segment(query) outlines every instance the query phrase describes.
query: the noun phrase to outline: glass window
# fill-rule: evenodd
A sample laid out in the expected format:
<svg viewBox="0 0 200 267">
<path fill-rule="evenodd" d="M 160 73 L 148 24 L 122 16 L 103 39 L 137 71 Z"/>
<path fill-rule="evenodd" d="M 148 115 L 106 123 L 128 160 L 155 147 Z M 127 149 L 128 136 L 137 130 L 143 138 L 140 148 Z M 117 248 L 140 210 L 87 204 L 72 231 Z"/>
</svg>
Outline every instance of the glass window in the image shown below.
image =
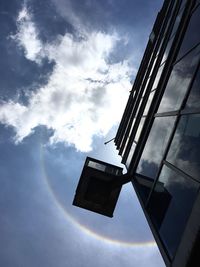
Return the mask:
<svg viewBox="0 0 200 267">
<path fill-rule="evenodd" d="M 161 172 L 159 179 L 156 184 L 155 188 L 150 199 L 148 209 L 150 215 L 160 235 L 161 239 L 165 245 L 171 258 L 173 257 L 176 251 L 178 245 L 182 236 L 188 217 L 189 216 L 199 188 L 199 183 L 189 179 L 181 176 L 172 170 L 165 166 L 164 166 Z"/>
<path fill-rule="evenodd" d="M 152 90 L 157 88 L 158 83 L 160 79 L 160 77 L 162 73 L 163 67 L 164 69 L 164 64 L 160 66 L 158 70 L 157 75 L 156 75 L 154 83 L 152 87 Z"/>
<path fill-rule="evenodd" d="M 165 36 L 168 29 L 168 27 L 172 20 L 172 17 L 177 6 L 177 0 L 176 0 L 172 2 L 171 0 L 172 5 L 173 5 L 171 10 L 169 14 L 167 14 L 168 21 L 167 22 L 166 27 L 165 25 L 165 30 L 164 34 Z"/>
<path fill-rule="evenodd" d="M 182 0 L 181 3 L 181 5 L 179 9 L 181 11 L 179 11 L 180 13 L 183 9 L 187 1 L 188 0 Z"/>
<path fill-rule="evenodd" d="M 190 21 L 186 32 L 178 55 L 178 58 L 182 57 L 185 53 L 196 45 L 200 42 L 200 33 L 199 29 L 200 21 L 200 8 L 199 6 L 192 16 Z"/>
<path fill-rule="evenodd" d="M 184 9 L 183 6 L 183 4 L 186 4 L 182 2 L 182 6 L 181 4 L 180 10 L 176 18 L 173 28 L 171 36 L 173 36 L 176 32 L 180 23 Z"/>
<path fill-rule="evenodd" d="M 196 7 L 200 4 L 200 0 L 197 0 L 195 6 Z"/>
<path fill-rule="evenodd" d="M 173 32 L 172 31 L 171 35 L 170 39 L 172 40 L 169 41 L 167 46 L 168 46 L 165 52 L 164 57 L 161 64 L 165 61 L 169 52 L 169 50 L 171 46 L 172 42 L 174 38 L 175 33 L 177 29 L 177 28 L 179 25 L 180 19 L 181 21 L 182 12 L 179 12 L 179 15 L 177 17 L 172 30 Z M 176 6 L 176 3 L 175 2 L 178 2 L 176 1 L 174 1 L 173 11 L 172 9 L 171 16 L 172 14 L 173 13 Z M 170 16 L 170 20 L 169 19 L 167 27 L 169 26 L 169 22 L 173 21 L 171 19 L 172 19 Z M 168 29 L 166 27 L 166 30 L 164 34 L 165 35 Z M 163 38 L 162 42 L 163 44 L 163 42 L 165 38 Z M 173 39 L 172 37 L 173 35 Z M 160 53 L 160 50 L 159 51 Z"/>
<path fill-rule="evenodd" d="M 167 46 L 165 50 L 161 64 L 162 65 L 167 59 L 170 49 L 174 39 L 174 35 L 168 42 Z"/>
<path fill-rule="evenodd" d="M 154 69 L 155 65 L 157 61 L 157 55 L 156 58 L 155 58 L 150 72 L 149 77 L 151 76 Z"/>
<path fill-rule="evenodd" d="M 143 118 L 145 117 L 141 118 L 137 131 L 135 137 L 135 138 L 136 143 L 139 139 L 140 134 L 142 130 L 144 124 L 145 118 Z"/>
<path fill-rule="evenodd" d="M 133 142 L 131 146 L 131 148 L 128 155 L 126 162 L 126 164 L 125 164 L 128 169 L 129 167 L 133 156 L 134 150 L 135 152 L 136 143 Z"/>
<path fill-rule="evenodd" d="M 135 122 L 135 118 L 134 118 L 132 123 L 131 128 L 129 132 L 129 134 L 127 138 L 123 149 L 122 155 L 123 157 L 126 151 L 127 146 L 132 132 Z"/>
<path fill-rule="evenodd" d="M 148 79 L 145 86 L 142 96 L 143 98 L 146 92 L 147 87 L 148 87 L 150 77 L 149 79 L 148 77 Z"/>
<path fill-rule="evenodd" d="M 179 109 L 181 104 L 192 78 L 199 60 L 199 52 L 200 46 L 197 47 L 197 48 L 193 50 L 186 56 L 184 58 L 174 65 L 173 69 L 168 81 L 163 98 L 162 99 L 158 112 L 162 112 L 178 110 Z"/>
<path fill-rule="evenodd" d="M 136 172 L 145 176 L 155 179 L 163 156 L 165 149 L 167 143 L 174 124 L 175 118 L 175 117 L 170 116 L 172 117 L 159 117 L 155 118 L 155 120 L 148 138 L 146 143 L 138 166 Z"/>
<path fill-rule="evenodd" d="M 200 109 L 200 69 L 199 69 L 197 74 L 196 75 L 195 80 L 192 86 L 189 97 L 188 98 L 186 105 L 186 108 L 193 109 Z"/>
<path fill-rule="evenodd" d="M 155 93 L 155 89 L 154 91 L 150 93 L 146 106 L 144 111 L 144 115 L 147 115 L 148 112 L 152 101 L 153 97 Z"/>
<path fill-rule="evenodd" d="M 168 161 L 182 170 L 200 181 L 200 176 L 199 178 L 200 170 L 200 114 L 195 114 L 191 115 L 185 115 L 181 117 L 172 142 L 167 158 Z"/>
<path fill-rule="evenodd" d="M 176 18 L 176 20 L 174 24 L 172 32 L 169 40 L 167 46 L 165 50 L 161 64 L 162 64 L 166 61 L 170 50 L 175 36 L 176 32 L 181 20 L 184 8 L 182 7 L 185 1 L 183 1 L 181 5 L 181 9 L 179 13 Z"/>
<path fill-rule="evenodd" d="M 133 182 L 134 182 L 134 185 L 137 189 L 137 191 L 139 194 L 144 203 L 146 203 L 147 197 L 148 199 L 149 194 L 154 182 L 154 179 L 144 176 L 135 175 Z"/>
</svg>

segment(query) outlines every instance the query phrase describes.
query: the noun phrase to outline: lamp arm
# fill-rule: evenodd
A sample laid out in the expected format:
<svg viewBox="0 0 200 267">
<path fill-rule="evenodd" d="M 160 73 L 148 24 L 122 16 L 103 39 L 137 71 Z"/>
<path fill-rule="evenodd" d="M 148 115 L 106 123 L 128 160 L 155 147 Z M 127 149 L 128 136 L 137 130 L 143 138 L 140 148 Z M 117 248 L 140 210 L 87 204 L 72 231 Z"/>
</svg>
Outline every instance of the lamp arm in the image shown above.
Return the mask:
<svg viewBox="0 0 200 267">
<path fill-rule="evenodd" d="M 133 177 L 134 176 L 132 176 L 128 173 L 122 175 L 116 176 L 118 175 L 113 175 L 112 186 L 114 188 L 120 187 L 121 186 L 132 181 Z"/>
</svg>

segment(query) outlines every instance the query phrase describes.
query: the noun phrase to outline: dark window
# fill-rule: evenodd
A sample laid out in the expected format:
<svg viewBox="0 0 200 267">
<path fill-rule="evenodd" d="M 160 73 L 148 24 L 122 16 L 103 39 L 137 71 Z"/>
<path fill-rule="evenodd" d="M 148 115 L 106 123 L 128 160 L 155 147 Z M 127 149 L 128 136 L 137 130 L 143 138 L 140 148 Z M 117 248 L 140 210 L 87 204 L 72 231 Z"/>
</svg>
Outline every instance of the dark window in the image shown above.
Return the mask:
<svg viewBox="0 0 200 267">
<path fill-rule="evenodd" d="M 172 72 L 170 76 L 166 87 L 165 92 L 160 105 L 158 112 L 162 112 L 178 110 L 179 109 L 186 92 L 193 76 L 198 62 L 199 60 L 199 54 L 200 46 L 199 46 L 191 52 L 181 60 L 176 63 L 173 68 Z"/>
<path fill-rule="evenodd" d="M 185 5 L 187 0 L 182 0 L 181 2 L 180 11 L 178 12 L 181 12 L 184 7 L 184 5 Z"/>
<path fill-rule="evenodd" d="M 157 175 L 159 166 L 163 156 L 165 149 L 167 143 L 175 120 L 175 117 L 170 116 L 172 117 L 159 117 L 155 118 L 155 120 L 148 138 L 145 146 L 140 160 L 136 171 L 138 173 L 144 175 L 153 179 L 155 179 L 156 175 Z"/>
<path fill-rule="evenodd" d="M 179 13 L 176 18 L 173 28 L 171 36 L 173 36 L 176 32 L 180 23 L 184 9 L 185 8 L 181 7 Z"/>
<path fill-rule="evenodd" d="M 139 193 L 140 197 L 143 201 L 144 205 L 145 204 L 150 192 L 154 182 L 154 179 L 151 179 L 151 178 L 139 175 L 135 175 L 133 183 L 137 190 L 135 191 Z"/>
<path fill-rule="evenodd" d="M 172 45 L 175 35 L 180 23 L 183 13 L 184 9 L 183 6 L 185 3 L 185 1 L 183 1 L 181 5 L 179 13 L 176 18 L 170 38 L 168 42 L 167 46 L 165 50 L 161 64 L 163 64 L 166 60 L 167 58 Z"/>
<path fill-rule="evenodd" d="M 200 109 L 200 68 L 197 73 L 193 84 L 186 104 L 186 108 L 193 109 Z"/>
<path fill-rule="evenodd" d="M 188 217 L 190 214 L 199 186 L 197 182 L 181 176 L 167 167 L 164 166 L 160 175 L 159 179 L 156 184 L 155 188 L 150 199 L 148 209 L 150 215 L 160 235 L 161 239 L 166 247 L 171 259 L 174 255 L 184 230 Z"/>
<path fill-rule="evenodd" d="M 192 176 L 200 181 L 200 175 L 199 177 L 200 171 L 200 114 L 195 114 L 191 115 L 182 116 L 180 120 L 173 139 L 167 158 L 167 162 L 168 161 L 182 170 L 186 173 Z"/>
<path fill-rule="evenodd" d="M 172 2 L 171 3 L 170 6 L 171 6 L 171 10 L 168 14 L 168 12 L 166 12 L 166 18 L 167 22 L 164 29 L 162 36 L 162 38 L 160 42 L 157 54 L 157 57 L 160 52 L 162 46 L 163 48 L 163 43 L 164 43 L 166 36 L 167 31 L 168 33 L 169 27 L 169 26 L 172 22 L 172 17 L 177 6 L 177 0 Z"/>
<path fill-rule="evenodd" d="M 194 14 L 193 14 L 188 26 L 179 52 L 178 57 L 179 58 L 185 54 L 185 53 L 196 45 L 200 42 L 200 32 L 199 28 L 200 22 L 200 7 L 198 7 L 197 10 L 195 10 Z"/>
</svg>

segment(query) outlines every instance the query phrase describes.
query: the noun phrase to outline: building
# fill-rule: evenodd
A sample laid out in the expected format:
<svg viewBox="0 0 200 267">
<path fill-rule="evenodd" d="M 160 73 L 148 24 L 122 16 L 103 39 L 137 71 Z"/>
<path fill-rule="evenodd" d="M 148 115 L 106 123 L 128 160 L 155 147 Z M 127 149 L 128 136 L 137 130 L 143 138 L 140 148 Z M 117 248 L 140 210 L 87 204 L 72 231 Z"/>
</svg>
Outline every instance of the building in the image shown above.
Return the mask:
<svg viewBox="0 0 200 267">
<path fill-rule="evenodd" d="M 130 176 L 134 187 L 146 217 L 162 255 L 167 266 L 178 267 L 191 267 L 200 266 L 200 227 L 200 29 L 200 0 L 165 0 L 162 8 L 158 14 L 155 22 L 131 92 L 115 138 L 115 143 Z"/>
</svg>

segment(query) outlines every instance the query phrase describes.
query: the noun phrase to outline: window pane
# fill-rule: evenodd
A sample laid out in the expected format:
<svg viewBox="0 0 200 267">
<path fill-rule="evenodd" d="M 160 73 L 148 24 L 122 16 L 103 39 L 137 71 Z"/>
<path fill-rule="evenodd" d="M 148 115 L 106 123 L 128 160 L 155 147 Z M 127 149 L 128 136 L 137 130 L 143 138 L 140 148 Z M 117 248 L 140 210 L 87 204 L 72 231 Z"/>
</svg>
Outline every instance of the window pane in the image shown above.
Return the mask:
<svg viewBox="0 0 200 267">
<path fill-rule="evenodd" d="M 188 217 L 190 214 L 199 187 L 198 183 L 192 180 L 184 178 L 170 169 L 164 165 L 158 181 L 153 192 L 149 202 L 149 206 L 148 210 L 153 222 L 157 228 L 159 232 L 160 236 L 168 251 L 171 258 L 174 256 L 184 230 Z"/>
<path fill-rule="evenodd" d="M 139 194 L 144 203 L 146 203 L 147 197 L 148 199 L 149 194 L 154 182 L 154 179 L 147 177 L 143 176 L 139 176 L 137 174 L 134 178 L 133 182 L 135 187 L 137 188 L 137 191 Z"/>
<path fill-rule="evenodd" d="M 127 168 L 129 168 L 133 154 L 136 146 L 136 145 L 133 141 L 131 148 L 129 152 L 129 155 L 128 156 L 125 164 Z"/>
<path fill-rule="evenodd" d="M 192 16 L 187 29 L 181 46 L 178 57 L 179 58 L 185 54 L 185 53 L 196 45 L 200 42 L 200 32 L 199 28 L 200 22 L 200 7 L 198 7 L 198 8 L 194 13 Z"/>
<path fill-rule="evenodd" d="M 181 104 L 192 78 L 199 60 L 199 50 L 200 46 L 199 46 L 191 52 L 180 61 L 174 65 L 174 67 L 168 81 L 163 98 L 162 99 L 158 112 L 162 112 L 178 110 L 179 109 Z"/>
<path fill-rule="evenodd" d="M 131 134 L 135 123 L 135 118 L 134 118 L 132 123 L 131 128 L 129 132 L 129 134 L 126 140 L 123 151 L 122 150 L 122 155 L 123 157 L 126 151 L 127 146 L 130 139 Z"/>
<path fill-rule="evenodd" d="M 176 20 L 174 24 L 171 36 L 173 36 L 176 32 L 180 23 L 184 9 L 181 5 L 179 13 L 176 18 Z M 182 4 L 183 6 L 183 1 Z"/>
<path fill-rule="evenodd" d="M 160 77 L 162 73 L 163 69 L 165 65 L 166 64 L 164 64 L 160 66 L 158 70 L 157 75 L 156 75 L 154 83 L 152 87 L 152 90 L 157 88 L 158 83 L 160 79 Z"/>
<path fill-rule="evenodd" d="M 159 166 L 161 162 L 165 149 L 167 143 L 174 124 L 175 118 L 176 117 L 157 117 L 155 120 L 148 138 L 145 146 L 138 166 L 136 172 L 140 174 L 144 175 L 153 179 L 155 179 L 156 175 L 157 175 Z"/>
<path fill-rule="evenodd" d="M 170 40 L 169 40 L 166 48 L 163 57 L 161 64 L 163 64 L 163 62 L 165 62 L 167 58 L 173 42 L 176 32 L 181 20 L 184 9 L 183 6 L 185 4 L 184 2 L 186 1 L 183 1 L 181 5 L 179 13 L 176 18 L 176 20 L 174 24 L 172 32 L 170 36 Z"/>
<path fill-rule="evenodd" d="M 179 123 L 172 142 L 167 158 L 168 161 L 182 170 L 200 181 L 200 176 L 199 178 L 200 170 L 200 114 L 196 114 L 192 115 L 182 116 Z"/>
<path fill-rule="evenodd" d="M 148 112 L 152 101 L 153 97 L 155 93 L 155 89 L 154 91 L 150 93 L 146 106 L 144 111 L 144 115 L 147 115 Z"/>
<path fill-rule="evenodd" d="M 172 36 L 172 37 L 168 42 L 167 46 L 165 50 L 161 64 L 162 64 L 166 61 L 170 50 L 174 39 L 174 36 Z"/>
<path fill-rule="evenodd" d="M 155 58 L 150 72 L 149 77 L 151 76 L 154 69 L 155 65 L 157 61 L 157 55 L 156 58 Z"/>
<path fill-rule="evenodd" d="M 195 109 L 200 109 L 200 69 L 199 69 L 194 82 L 192 86 L 192 88 L 186 104 L 186 108 Z"/>
<path fill-rule="evenodd" d="M 146 118 L 141 118 L 137 131 L 135 137 L 135 139 L 136 143 L 139 139 L 140 134 L 143 127 L 143 126 L 145 119 Z"/>
<path fill-rule="evenodd" d="M 146 90 L 148 86 L 150 78 L 148 78 L 148 79 L 145 86 L 142 96 L 143 98 L 146 92 Z"/>
</svg>

